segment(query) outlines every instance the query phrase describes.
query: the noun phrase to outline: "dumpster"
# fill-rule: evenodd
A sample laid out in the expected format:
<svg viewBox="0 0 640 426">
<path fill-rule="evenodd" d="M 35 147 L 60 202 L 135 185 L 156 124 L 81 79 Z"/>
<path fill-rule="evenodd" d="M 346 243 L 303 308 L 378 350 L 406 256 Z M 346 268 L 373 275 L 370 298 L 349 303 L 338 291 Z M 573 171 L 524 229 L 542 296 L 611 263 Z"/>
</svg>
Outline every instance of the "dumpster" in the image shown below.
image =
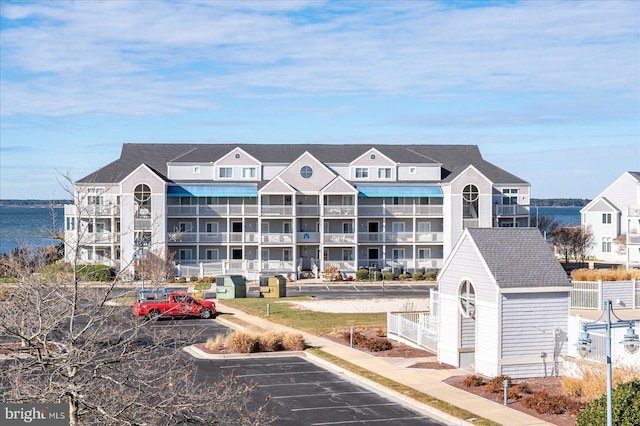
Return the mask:
<svg viewBox="0 0 640 426">
<path fill-rule="evenodd" d="M 260 297 L 273 298 L 286 297 L 286 280 L 283 276 L 279 275 L 273 276 L 264 276 L 260 277 L 260 285 L 259 289 L 260 293 Z"/>
<path fill-rule="evenodd" d="M 223 299 L 246 298 L 246 283 L 244 277 L 240 275 L 225 275 L 216 277 L 216 297 L 219 299 Z"/>
</svg>

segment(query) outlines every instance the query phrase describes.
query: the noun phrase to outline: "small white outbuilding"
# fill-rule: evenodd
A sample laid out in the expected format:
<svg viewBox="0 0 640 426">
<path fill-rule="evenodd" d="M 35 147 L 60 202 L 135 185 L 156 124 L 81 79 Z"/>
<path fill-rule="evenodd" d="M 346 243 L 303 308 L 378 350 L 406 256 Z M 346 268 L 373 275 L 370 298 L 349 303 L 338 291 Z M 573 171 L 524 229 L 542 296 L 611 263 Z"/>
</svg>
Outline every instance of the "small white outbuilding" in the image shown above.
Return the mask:
<svg viewBox="0 0 640 426">
<path fill-rule="evenodd" d="M 555 256 L 550 245 L 536 228 L 476 228 L 465 230 L 438 274 L 439 296 L 439 328 L 438 361 L 458 367 L 472 369 L 475 373 L 490 377 L 507 375 L 513 378 L 542 377 L 556 374 L 559 357 L 566 352 L 571 283 L 567 275 Z"/>
</svg>

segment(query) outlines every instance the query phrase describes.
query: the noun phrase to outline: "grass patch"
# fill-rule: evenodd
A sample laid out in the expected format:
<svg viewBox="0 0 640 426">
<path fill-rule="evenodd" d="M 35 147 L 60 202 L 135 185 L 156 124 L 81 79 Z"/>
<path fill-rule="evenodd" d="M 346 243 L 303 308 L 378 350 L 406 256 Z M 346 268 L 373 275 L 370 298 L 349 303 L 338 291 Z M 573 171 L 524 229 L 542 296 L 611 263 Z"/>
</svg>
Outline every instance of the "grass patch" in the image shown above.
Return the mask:
<svg viewBox="0 0 640 426">
<path fill-rule="evenodd" d="M 360 376 L 380 384 L 386 387 L 420 402 L 435 408 L 454 417 L 462 419 L 473 419 L 474 425 L 489 426 L 500 426 L 500 424 L 485 418 L 480 417 L 469 411 L 433 397 L 429 395 L 370 371 L 342 359 L 316 348 L 309 348 L 307 351 L 331 363 Z"/>
<path fill-rule="evenodd" d="M 270 312 L 269 321 L 288 326 L 316 335 L 321 335 L 329 333 L 337 329 L 348 328 L 386 328 L 387 313 L 328 313 L 299 309 L 284 301 L 277 301 L 261 298 L 243 298 L 239 299 L 226 299 L 221 303 L 219 302 L 220 310 L 224 311 L 223 304 L 260 318 L 267 318 L 265 305 L 270 304 Z M 310 297 L 288 297 L 287 300 L 310 300 Z"/>
</svg>

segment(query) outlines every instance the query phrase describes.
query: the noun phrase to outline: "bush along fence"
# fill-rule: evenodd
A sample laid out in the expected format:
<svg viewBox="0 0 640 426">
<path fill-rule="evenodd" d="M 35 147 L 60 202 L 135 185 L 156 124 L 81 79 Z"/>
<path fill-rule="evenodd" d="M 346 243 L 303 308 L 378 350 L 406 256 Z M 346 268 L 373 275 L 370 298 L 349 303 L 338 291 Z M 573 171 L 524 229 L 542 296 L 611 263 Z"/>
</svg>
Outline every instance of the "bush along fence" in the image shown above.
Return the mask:
<svg viewBox="0 0 640 426">
<path fill-rule="evenodd" d="M 612 300 L 616 301 L 616 309 L 640 309 L 640 280 L 633 279 L 628 281 L 572 281 L 573 287 L 571 294 L 571 308 L 576 309 L 602 309 L 605 300 Z"/>
</svg>

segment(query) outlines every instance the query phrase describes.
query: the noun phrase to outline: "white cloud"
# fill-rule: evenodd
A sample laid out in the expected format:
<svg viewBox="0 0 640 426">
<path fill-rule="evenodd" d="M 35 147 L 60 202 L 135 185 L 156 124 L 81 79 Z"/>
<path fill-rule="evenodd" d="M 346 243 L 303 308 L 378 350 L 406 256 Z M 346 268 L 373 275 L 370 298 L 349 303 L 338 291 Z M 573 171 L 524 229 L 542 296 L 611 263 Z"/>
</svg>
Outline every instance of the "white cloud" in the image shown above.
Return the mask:
<svg viewBox="0 0 640 426">
<path fill-rule="evenodd" d="M 3 19 L 13 23 L 2 31 L 2 115 L 30 114 L 56 116 L 75 114 L 158 115 L 218 106 L 227 97 L 352 96 L 366 94 L 434 98 L 488 93 L 504 96 L 539 92 L 572 94 L 576 93 L 638 92 L 638 33 L 640 5 L 636 2 L 570 2 L 534 1 L 462 10 L 437 2 L 367 2 L 363 3 L 275 2 L 187 2 L 81 1 L 2 5 Z"/>
</svg>

